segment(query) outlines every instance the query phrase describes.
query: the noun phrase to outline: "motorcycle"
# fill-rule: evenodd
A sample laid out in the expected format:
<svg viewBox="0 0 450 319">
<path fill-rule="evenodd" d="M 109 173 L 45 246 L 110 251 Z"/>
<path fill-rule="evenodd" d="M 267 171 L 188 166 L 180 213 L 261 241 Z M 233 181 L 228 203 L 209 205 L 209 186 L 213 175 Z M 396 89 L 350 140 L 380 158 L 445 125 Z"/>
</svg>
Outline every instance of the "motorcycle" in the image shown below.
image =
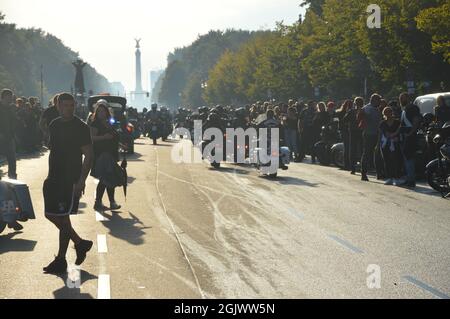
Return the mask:
<svg viewBox="0 0 450 319">
<path fill-rule="evenodd" d="M 153 145 L 157 145 L 157 139 L 161 137 L 161 133 L 160 126 L 161 125 L 159 120 L 149 119 L 147 123 L 147 136 L 153 141 Z"/>
<path fill-rule="evenodd" d="M 267 147 L 263 148 L 260 144 L 260 140 L 258 138 L 258 147 L 253 150 L 252 158 L 252 162 L 261 175 L 267 176 L 271 178 L 277 178 L 277 171 L 274 171 L 272 165 L 273 162 L 278 160 L 278 165 L 277 169 L 287 170 L 290 163 L 291 152 L 289 148 L 285 146 L 281 146 L 278 150 L 272 150 L 271 146 L 270 137 L 267 142 Z M 276 127 L 276 122 L 268 122 L 264 127 L 268 129 Z M 261 157 L 261 154 L 269 155 L 269 160 L 263 161 Z"/>
<path fill-rule="evenodd" d="M 344 167 L 344 146 L 341 142 L 340 132 L 339 131 L 334 123 L 330 123 L 330 124 L 323 126 L 321 130 L 321 140 L 314 145 L 314 151 L 320 164 L 327 166 L 332 163 L 339 167 Z"/>
<path fill-rule="evenodd" d="M 437 158 L 431 161 L 426 167 L 426 172 L 428 184 L 434 189 L 439 192 L 440 192 L 443 198 L 446 198 L 450 196 L 450 122 L 446 122 L 434 137 L 432 141 L 436 144 L 438 151 Z"/>
<path fill-rule="evenodd" d="M 28 187 L 26 184 L 16 180 L 5 179 L 0 181 L 0 233 L 2 233 L 7 224 L 13 223 L 18 221 L 25 222 L 30 219 L 35 219 L 35 215 Z"/>
</svg>

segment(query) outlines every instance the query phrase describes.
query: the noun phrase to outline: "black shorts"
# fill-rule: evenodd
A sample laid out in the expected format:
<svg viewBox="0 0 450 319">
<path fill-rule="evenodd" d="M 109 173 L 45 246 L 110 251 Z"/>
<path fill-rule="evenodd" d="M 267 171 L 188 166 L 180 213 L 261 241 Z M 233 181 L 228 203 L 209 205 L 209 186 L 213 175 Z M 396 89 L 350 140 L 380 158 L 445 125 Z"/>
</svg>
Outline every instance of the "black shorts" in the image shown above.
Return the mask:
<svg viewBox="0 0 450 319">
<path fill-rule="evenodd" d="M 43 189 L 45 208 L 45 215 L 52 215 L 63 216 L 77 213 L 79 204 L 79 198 L 75 197 L 74 192 L 74 184 L 55 181 L 49 180 L 48 179 L 44 181 Z"/>
</svg>

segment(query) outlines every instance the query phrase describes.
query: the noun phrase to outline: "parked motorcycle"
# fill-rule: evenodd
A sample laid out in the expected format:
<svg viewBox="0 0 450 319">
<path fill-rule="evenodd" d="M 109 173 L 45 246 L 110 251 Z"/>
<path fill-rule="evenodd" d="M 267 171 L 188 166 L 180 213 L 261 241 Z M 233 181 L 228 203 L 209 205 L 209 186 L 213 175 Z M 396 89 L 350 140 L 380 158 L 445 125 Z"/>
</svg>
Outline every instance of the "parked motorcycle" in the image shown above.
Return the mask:
<svg viewBox="0 0 450 319">
<path fill-rule="evenodd" d="M 321 140 L 314 145 L 314 151 L 320 164 L 327 166 L 332 163 L 339 167 L 344 167 L 344 147 L 341 141 L 340 133 L 335 123 L 330 123 L 330 124 L 323 126 L 320 134 Z"/>
<path fill-rule="evenodd" d="M 446 122 L 434 137 L 432 141 L 436 144 L 438 151 L 437 158 L 431 161 L 426 167 L 426 172 L 428 184 L 434 189 L 442 194 L 443 197 L 445 198 L 450 196 L 450 122 Z"/>
<path fill-rule="evenodd" d="M 0 233 L 3 232 L 7 224 L 12 224 L 19 221 L 24 222 L 30 219 L 35 219 L 35 215 L 28 187 L 26 184 L 16 180 L 5 179 L 0 181 Z"/>
</svg>

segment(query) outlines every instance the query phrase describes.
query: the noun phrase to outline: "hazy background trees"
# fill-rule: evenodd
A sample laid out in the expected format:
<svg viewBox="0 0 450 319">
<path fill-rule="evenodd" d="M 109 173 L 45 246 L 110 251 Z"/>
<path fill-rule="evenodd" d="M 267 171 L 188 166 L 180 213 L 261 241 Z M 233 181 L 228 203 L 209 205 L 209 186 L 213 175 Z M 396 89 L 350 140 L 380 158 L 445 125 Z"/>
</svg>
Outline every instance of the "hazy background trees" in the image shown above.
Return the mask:
<svg viewBox="0 0 450 319">
<path fill-rule="evenodd" d="M 65 46 L 60 39 L 39 29 L 19 29 L 13 24 L 4 23 L 4 16 L 0 13 L 0 88 L 10 88 L 19 96 L 40 96 L 40 84 L 41 64 L 43 68 L 44 98 L 43 104 L 47 104 L 48 100 L 53 94 L 63 91 L 70 92 L 74 84 L 75 72 L 72 62 L 79 57 L 78 53 Z M 83 70 L 86 91 L 92 90 L 94 93 L 109 92 L 111 88 L 108 80 L 88 64 Z"/>
<path fill-rule="evenodd" d="M 160 102 L 172 105 L 198 106 L 204 104 L 228 103 L 239 104 L 271 98 L 282 100 L 290 98 L 314 98 L 315 87 L 319 89 L 320 98 L 338 99 L 377 91 L 387 96 L 393 97 L 407 89 L 407 81 L 414 81 L 417 94 L 446 90 L 450 90 L 450 0 L 381 0 L 376 2 L 381 8 L 381 29 L 368 29 L 366 8 L 374 1 L 366 0 L 312 0 L 299 3 L 307 7 L 306 14 L 296 23 L 288 26 L 279 23 L 275 31 L 248 33 L 242 31 L 212 32 L 196 40 L 191 46 L 176 50 L 168 57 L 169 64 L 161 81 Z"/>
</svg>

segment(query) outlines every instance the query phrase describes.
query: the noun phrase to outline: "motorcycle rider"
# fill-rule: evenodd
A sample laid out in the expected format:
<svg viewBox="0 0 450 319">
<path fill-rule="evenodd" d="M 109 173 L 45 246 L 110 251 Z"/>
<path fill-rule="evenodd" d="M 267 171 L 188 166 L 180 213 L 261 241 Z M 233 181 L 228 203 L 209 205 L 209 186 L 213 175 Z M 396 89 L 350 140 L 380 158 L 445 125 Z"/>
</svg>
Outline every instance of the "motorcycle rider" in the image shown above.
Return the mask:
<svg viewBox="0 0 450 319">
<path fill-rule="evenodd" d="M 309 101 L 306 108 L 300 113 L 299 120 L 299 129 L 301 137 L 300 154 L 299 158 L 302 159 L 304 158 L 306 154 L 311 154 L 313 162 L 315 162 L 315 158 L 313 155 L 313 141 L 314 143 L 313 135 L 314 137 L 313 130 L 314 132 L 313 122 L 316 112 L 316 103 L 313 101 Z"/>
<path fill-rule="evenodd" d="M 157 110 L 157 104 L 155 103 L 154 102 L 151 106 L 151 110 L 147 112 L 145 116 L 148 126 L 146 132 L 147 130 L 147 136 L 149 136 L 150 138 L 152 127 L 150 126 L 154 125 L 157 125 L 159 130 L 160 123 L 161 119 L 161 115 L 160 111 Z"/>
<path fill-rule="evenodd" d="M 436 120 L 437 124 L 438 122 L 439 127 L 442 127 L 443 124 L 449 121 L 450 121 L 450 105 L 446 105 L 444 97 L 442 95 L 437 98 L 436 102 L 437 104 L 434 109 L 435 110 Z"/>
</svg>

